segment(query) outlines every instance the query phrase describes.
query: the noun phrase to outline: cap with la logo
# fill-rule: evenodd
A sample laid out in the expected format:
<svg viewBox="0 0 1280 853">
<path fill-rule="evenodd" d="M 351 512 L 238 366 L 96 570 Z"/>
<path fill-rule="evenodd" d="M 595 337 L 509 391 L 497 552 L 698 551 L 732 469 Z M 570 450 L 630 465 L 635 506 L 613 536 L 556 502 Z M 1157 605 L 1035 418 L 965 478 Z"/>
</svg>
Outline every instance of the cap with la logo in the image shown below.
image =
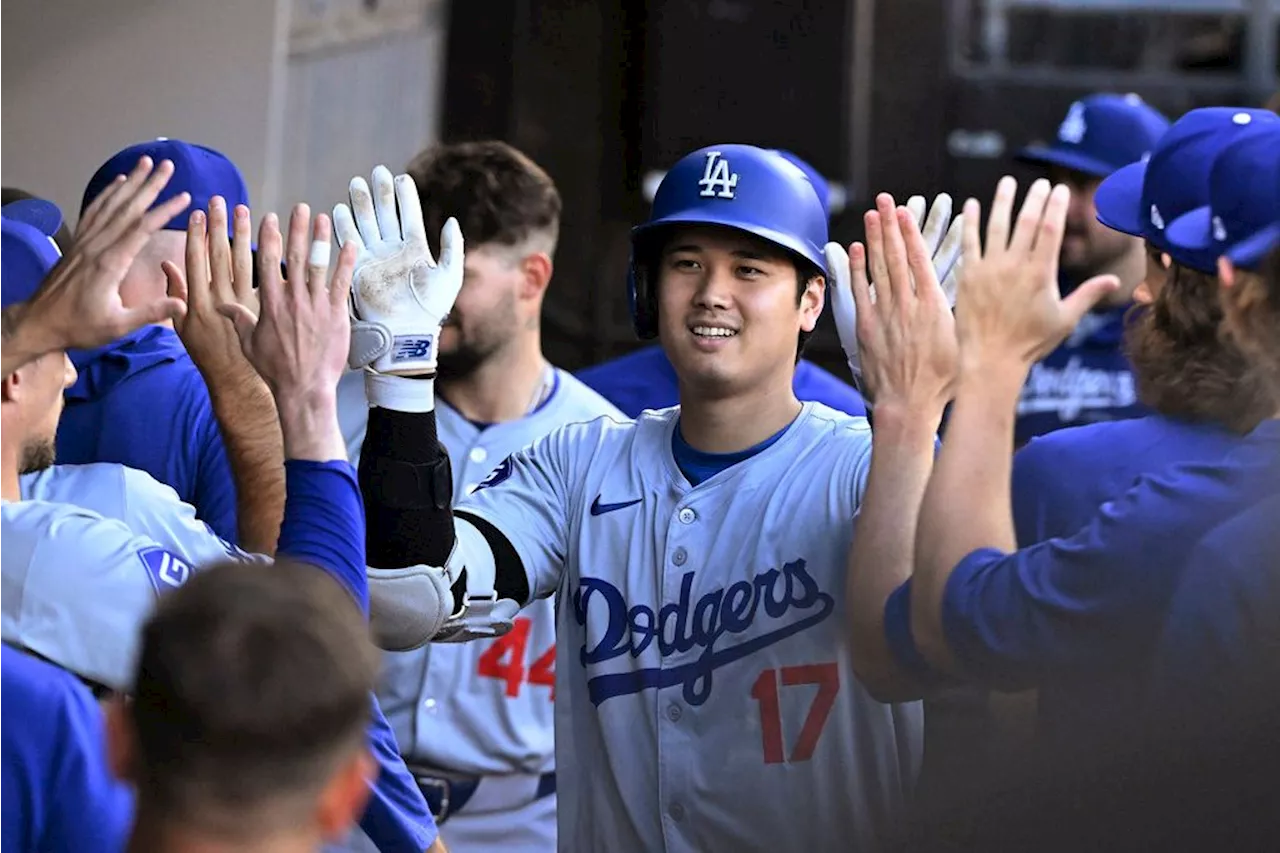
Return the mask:
<svg viewBox="0 0 1280 853">
<path fill-rule="evenodd" d="M 1280 124 L 1280 117 L 1266 110 L 1231 107 L 1208 107 L 1190 111 L 1177 120 L 1158 144 L 1148 160 L 1125 167 L 1104 180 L 1096 191 L 1094 200 L 1098 220 L 1112 229 L 1148 240 L 1156 247 L 1170 254 L 1179 264 L 1210 273 L 1216 269 L 1217 255 L 1178 244 L 1170 239 L 1166 231 L 1171 223 L 1188 212 L 1209 203 L 1209 175 L 1218 153 L 1238 138 L 1253 131 L 1259 124 Z"/>
<path fill-rule="evenodd" d="M 1167 230 L 1169 240 L 1176 245 L 1215 259 L 1227 253 L 1230 249 L 1280 219 L 1280 122 L 1257 123 L 1221 150 L 1213 162 L 1209 178 L 1209 203 L 1187 213 L 1171 223 Z"/>
<path fill-rule="evenodd" d="M 1018 160 L 1069 169 L 1097 177 L 1105 177 L 1121 167 L 1139 160 L 1149 153 L 1170 125 L 1168 119 L 1138 96 L 1103 93 L 1089 96 L 1073 103 L 1059 126 L 1055 140 L 1050 143 L 1030 146 L 1019 151 Z"/>
</svg>

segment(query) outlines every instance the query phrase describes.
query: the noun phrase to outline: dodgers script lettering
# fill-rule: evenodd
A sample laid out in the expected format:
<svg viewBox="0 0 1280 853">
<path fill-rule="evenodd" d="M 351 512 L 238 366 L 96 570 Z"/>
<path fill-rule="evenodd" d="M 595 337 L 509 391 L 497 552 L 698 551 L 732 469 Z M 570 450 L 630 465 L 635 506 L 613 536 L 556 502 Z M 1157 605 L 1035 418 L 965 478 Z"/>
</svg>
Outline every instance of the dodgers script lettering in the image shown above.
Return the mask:
<svg viewBox="0 0 1280 853">
<path fill-rule="evenodd" d="M 582 665 L 589 668 L 626 655 L 635 660 L 655 642 L 662 658 L 700 648 L 702 652 L 694 661 L 677 666 L 642 669 L 597 675 L 588 679 L 589 695 L 597 707 L 608 698 L 640 692 L 646 689 L 682 685 L 684 698 L 691 705 L 702 705 L 711 693 L 713 671 L 820 623 L 835 609 L 833 597 L 820 589 L 802 559 L 757 574 L 754 579 L 739 581 L 692 599 L 693 572 L 683 575 L 678 600 L 664 605 L 656 612 L 643 603 L 629 607 L 622 592 L 603 578 L 582 577 L 573 601 L 577 623 L 585 627 L 591 607 L 604 608 L 608 618 L 604 633 L 590 648 L 585 642 L 580 654 Z M 735 645 L 721 646 L 724 636 L 748 634 L 754 626 L 760 631 Z"/>
</svg>

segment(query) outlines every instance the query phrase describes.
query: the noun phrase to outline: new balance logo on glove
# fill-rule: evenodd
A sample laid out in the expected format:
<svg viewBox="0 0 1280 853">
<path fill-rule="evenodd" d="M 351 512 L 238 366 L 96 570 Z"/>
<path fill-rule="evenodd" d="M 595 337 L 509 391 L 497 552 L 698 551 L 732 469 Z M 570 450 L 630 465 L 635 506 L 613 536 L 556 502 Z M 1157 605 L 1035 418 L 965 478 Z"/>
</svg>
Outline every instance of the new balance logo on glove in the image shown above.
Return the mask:
<svg viewBox="0 0 1280 853">
<path fill-rule="evenodd" d="M 395 336 L 392 354 L 393 364 L 409 360 L 427 359 L 431 357 L 434 336 L 430 335 L 423 336 Z"/>
</svg>

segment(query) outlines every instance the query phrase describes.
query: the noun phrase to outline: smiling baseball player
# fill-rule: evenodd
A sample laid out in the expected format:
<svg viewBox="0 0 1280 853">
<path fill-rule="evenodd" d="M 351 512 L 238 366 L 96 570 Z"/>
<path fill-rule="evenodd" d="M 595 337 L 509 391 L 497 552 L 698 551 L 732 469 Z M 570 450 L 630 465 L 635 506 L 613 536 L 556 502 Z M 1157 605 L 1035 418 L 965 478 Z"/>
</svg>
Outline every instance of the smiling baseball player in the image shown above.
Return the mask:
<svg viewBox="0 0 1280 853">
<path fill-rule="evenodd" d="M 878 706 L 853 676 L 844 637 L 846 562 L 870 458 L 867 421 L 795 399 L 791 380 L 797 358 L 825 303 L 827 219 L 805 174 L 777 154 L 744 144 L 696 150 L 674 166 L 658 190 L 650 221 L 633 232 L 630 290 L 636 330 L 642 338 L 658 338 L 680 377 L 682 405 L 621 423 L 605 418 L 561 428 L 507 459 L 452 514 L 432 404 L 436 336 L 461 282 L 461 235 L 446 225 L 439 264 L 431 262 L 410 179 L 375 171 L 371 212 L 360 209 L 368 189 L 353 181 L 355 213 L 334 211 L 338 239 L 362 244 L 354 301 L 353 356 L 368 368 L 369 424 L 360 467 L 367 514 L 379 520 L 382 542 L 370 549 L 371 613 L 382 642 L 392 649 L 508 632 L 520 606 L 557 595 L 556 714 L 560 849 L 616 851 L 869 848 L 889 831 L 909 792 L 919 759 L 921 716 L 918 704 Z"/>
</svg>

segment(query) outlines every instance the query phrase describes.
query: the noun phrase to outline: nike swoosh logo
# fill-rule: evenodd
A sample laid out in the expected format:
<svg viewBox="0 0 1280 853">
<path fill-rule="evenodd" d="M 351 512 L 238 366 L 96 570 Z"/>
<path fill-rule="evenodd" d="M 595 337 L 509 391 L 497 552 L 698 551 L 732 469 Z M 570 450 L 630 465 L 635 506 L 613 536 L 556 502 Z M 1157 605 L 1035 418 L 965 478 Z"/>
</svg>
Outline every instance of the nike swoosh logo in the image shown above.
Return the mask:
<svg viewBox="0 0 1280 853">
<path fill-rule="evenodd" d="M 633 500 L 614 503 L 602 503 L 599 494 L 591 505 L 590 510 L 592 516 L 598 516 L 638 504 L 643 500 L 642 498 Z"/>
</svg>

